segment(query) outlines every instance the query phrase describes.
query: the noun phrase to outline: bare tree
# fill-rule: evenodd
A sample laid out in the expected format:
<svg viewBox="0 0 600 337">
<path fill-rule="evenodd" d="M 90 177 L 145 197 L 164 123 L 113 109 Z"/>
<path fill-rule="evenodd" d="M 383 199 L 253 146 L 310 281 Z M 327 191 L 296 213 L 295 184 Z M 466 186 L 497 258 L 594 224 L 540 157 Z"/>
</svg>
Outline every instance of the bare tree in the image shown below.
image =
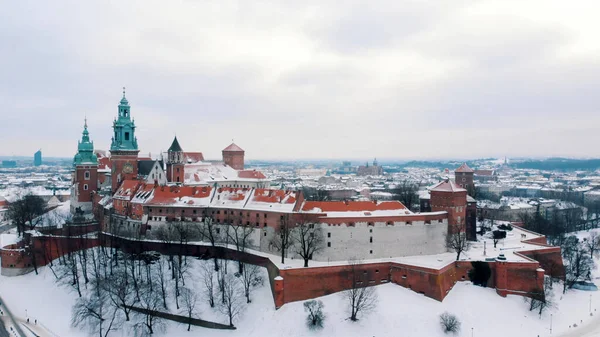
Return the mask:
<svg viewBox="0 0 600 337">
<path fill-rule="evenodd" d="M 595 253 L 600 250 L 600 237 L 597 232 L 596 232 L 591 231 L 589 237 L 585 239 L 584 240 L 584 244 L 590 254 L 590 258 L 594 259 L 593 258 Z"/>
<path fill-rule="evenodd" d="M 297 225 L 293 228 L 291 237 L 297 254 L 303 258 L 304 262 L 304 267 L 308 267 L 308 261 L 312 258 L 314 254 L 322 250 L 324 246 L 324 238 L 322 229 L 313 222 L 304 216 Z"/>
<path fill-rule="evenodd" d="M 213 268 L 207 263 L 203 263 L 201 267 L 202 280 L 204 288 L 204 293 L 211 307 L 215 306 L 214 294 L 215 288 L 213 273 Z"/>
<path fill-rule="evenodd" d="M 165 273 L 167 272 L 167 267 L 166 263 L 164 256 L 162 256 L 155 262 L 156 276 L 155 278 L 156 282 L 156 286 L 160 288 L 160 291 L 163 302 L 164 309 L 167 309 L 167 304 L 166 300 L 167 296 L 167 281 Z"/>
<path fill-rule="evenodd" d="M 252 244 L 252 240 L 251 236 L 254 232 L 254 228 L 249 225 L 243 225 L 240 218 L 234 218 L 234 220 L 227 222 L 227 230 L 226 234 L 228 238 L 235 246 L 237 251 L 243 252 Z M 243 265 L 242 261 L 238 261 L 238 265 L 239 273 L 242 273 Z M 236 219 L 240 219 L 238 220 L 239 225 L 234 224 Z"/>
<path fill-rule="evenodd" d="M 134 329 L 136 336 L 149 336 L 156 332 L 161 332 L 165 330 L 166 325 L 163 319 L 157 315 L 158 311 L 162 305 L 162 301 L 161 296 L 157 292 L 149 291 L 149 288 L 145 288 L 141 291 L 140 302 L 141 311 L 135 313 L 137 321 L 134 325 Z"/>
<path fill-rule="evenodd" d="M 221 313 L 227 316 L 229 320 L 229 324 L 232 328 L 234 326 L 233 321 L 240 315 L 244 308 L 243 298 L 244 298 L 243 288 L 239 280 L 235 276 L 231 274 L 227 274 L 223 280 L 223 285 L 225 297 L 225 301 L 218 307 Z"/>
<path fill-rule="evenodd" d="M 450 227 L 449 232 L 446 238 L 446 247 L 447 249 L 455 251 L 457 255 L 456 260 L 458 261 L 462 253 L 469 250 L 471 243 L 467 238 L 466 231 L 466 226 L 463 224 L 457 224 Z"/>
<path fill-rule="evenodd" d="M 280 221 L 279 226 L 274 236 L 270 241 L 271 245 L 277 249 L 281 254 L 281 264 L 285 263 L 285 256 L 288 249 L 292 247 L 293 243 L 291 236 L 292 230 L 291 226 L 290 215 L 288 214 L 282 216 L 279 221 Z"/>
<path fill-rule="evenodd" d="M 540 318 L 544 310 L 555 307 L 554 298 L 554 294 L 552 290 L 552 281 L 551 277 L 547 276 L 544 279 L 543 289 L 533 289 L 529 294 L 529 298 L 525 297 L 524 301 L 528 303 L 530 311 L 537 310 Z"/>
<path fill-rule="evenodd" d="M 119 313 L 118 308 L 112 305 L 105 295 L 99 296 L 93 294 L 89 297 L 82 297 L 77 300 L 72 310 L 72 318 L 71 323 L 73 327 L 87 328 L 90 334 L 96 334 L 100 337 L 104 337 L 108 336 L 110 332 L 119 329 L 122 325 L 123 321 L 122 317 Z"/>
<path fill-rule="evenodd" d="M 16 225 L 18 234 L 21 235 L 26 229 L 33 230 L 43 220 L 41 216 L 44 214 L 46 206 L 44 200 L 40 197 L 32 194 L 28 194 L 21 197 L 17 200 L 9 204 L 7 212 L 7 216 L 12 224 Z"/>
<path fill-rule="evenodd" d="M 188 326 L 187 331 L 190 331 L 191 325 L 192 316 L 197 314 L 197 308 L 199 297 L 197 293 L 193 290 L 189 288 L 182 288 L 181 291 L 184 312 L 188 318 Z"/>
<path fill-rule="evenodd" d="M 419 200 L 418 193 L 420 183 L 410 181 L 406 179 L 401 182 L 393 189 L 392 188 L 393 199 L 402 202 L 408 209 L 412 209 L 414 204 L 418 204 Z"/>
<path fill-rule="evenodd" d="M 210 243 L 213 248 L 216 247 L 216 243 L 220 240 L 220 232 L 208 208 L 204 209 L 204 217 L 202 223 L 202 237 L 210 242 Z M 215 271 L 219 271 L 219 266 L 217 257 L 215 255 L 214 260 L 214 267 Z"/>
<path fill-rule="evenodd" d="M 105 284 L 109 298 L 113 305 L 121 310 L 125 316 L 127 322 L 130 320 L 131 307 L 138 303 L 138 298 L 136 295 L 135 290 L 129 278 L 129 274 L 125 266 L 120 267 L 122 268 L 117 269 Z"/>
<path fill-rule="evenodd" d="M 324 306 L 321 300 L 311 300 L 304 302 L 304 309 L 308 314 L 306 319 L 306 323 L 309 328 L 312 329 L 322 328 L 325 319 L 325 315 L 323 312 L 323 308 Z"/>
<path fill-rule="evenodd" d="M 499 230 L 495 230 L 492 232 L 493 236 L 493 240 L 494 248 L 496 248 L 497 244 L 501 239 L 505 239 L 506 237 L 506 231 Z M 458 258 L 457 259 L 458 261 Z"/>
<path fill-rule="evenodd" d="M 369 287 L 369 281 L 365 273 L 362 272 L 359 267 L 361 263 L 361 260 L 352 259 L 348 261 L 348 276 L 350 279 L 350 288 L 342 293 L 347 298 L 350 309 L 350 319 L 357 322 L 359 314 L 365 314 L 375 309 L 378 301 L 378 297 L 374 287 Z"/>
<path fill-rule="evenodd" d="M 569 236 L 564 241 L 562 248 L 563 258 L 565 270 L 565 279 L 563 292 L 566 292 L 567 287 L 571 287 L 576 281 L 583 279 L 589 280 L 591 277 L 591 272 L 593 268 L 593 261 L 585 247 L 576 236 Z"/>
<path fill-rule="evenodd" d="M 250 294 L 253 286 L 257 285 L 259 281 L 261 268 L 259 266 L 251 264 L 244 264 L 242 271 L 242 281 L 244 288 L 245 295 L 247 300 L 247 303 L 251 303 Z"/>
<path fill-rule="evenodd" d="M 447 312 L 445 312 L 440 315 L 440 324 L 444 333 L 458 333 L 460 330 L 461 324 L 457 317 L 454 315 Z"/>
</svg>

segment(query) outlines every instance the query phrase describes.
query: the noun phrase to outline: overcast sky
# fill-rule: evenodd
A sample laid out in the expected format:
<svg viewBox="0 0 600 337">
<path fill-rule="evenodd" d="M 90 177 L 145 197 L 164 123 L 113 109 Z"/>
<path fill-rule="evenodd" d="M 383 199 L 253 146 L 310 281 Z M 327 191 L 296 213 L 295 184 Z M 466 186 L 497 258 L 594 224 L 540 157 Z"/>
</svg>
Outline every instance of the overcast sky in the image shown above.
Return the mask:
<svg viewBox="0 0 600 337">
<path fill-rule="evenodd" d="M 600 1 L 481 1 L 277 1 L 110 1 L 19 1 L 4 2 L 0 14 L 0 155 L 31 155 L 40 147 L 45 156 L 74 156 L 86 114 L 90 133 L 96 148 L 107 150 L 123 86 L 127 87 L 127 96 L 138 128 L 136 132 L 141 153 L 166 151 L 175 133 L 185 151 L 202 151 L 207 158 L 220 159 L 220 151 L 234 139 L 250 159 L 337 158 L 470 158 L 494 156 L 600 156 L 600 19 Z"/>
</svg>

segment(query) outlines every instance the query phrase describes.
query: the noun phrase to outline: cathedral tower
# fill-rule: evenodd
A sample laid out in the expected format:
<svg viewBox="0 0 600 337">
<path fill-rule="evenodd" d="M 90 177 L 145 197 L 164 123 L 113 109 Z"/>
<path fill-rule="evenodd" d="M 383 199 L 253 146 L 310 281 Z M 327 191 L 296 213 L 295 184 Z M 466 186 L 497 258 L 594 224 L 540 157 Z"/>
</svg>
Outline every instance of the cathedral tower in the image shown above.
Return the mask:
<svg viewBox="0 0 600 337">
<path fill-rule="evenodd" d="M 184 179 L 184 153 L 176 137 L 175 137 L 168 151 L 167 166 L 167 171 L 166 173 L 167 177 L 167 181 L 172 182 L 179 183 L 183 183 Z"/>
<path fill-rule="evenodd" d="M 89 134 L 87 127 L 87 119 L 84 124 L 84 129 L 82 133 L 82 139 L 78 143 L 78 151 L 74 158 L 73 166 L 74 166 L 72 191 L 71 192 L 71 212 L 74 213 L 77 208 L 84 212 L 90 212 L 92 208 L 92 197 L 93 193 L 97 192 L 98 186 L 98 174 L 97 176 L 98 164 L 97 157 L 94 153 L 93 142 L 90 141 Z"/>
<path fill-rule="evenodd" d="M 122 181 L 127 180 L 136 179 L 138 174 L 138 151 L 137 139 L 135 136 L 135 124 L 131 117 L 131 113 L 129 104 L 125 96 L 125 88 L 123 88 L 123 96 L 118 107 L 118 116 L 113 123 L 113 128 L 114 132 L 110 149 L 111 157 L 112 171 L 111 175 L 112 181 L 112 192 L 115 193 Z"/>
</svg>

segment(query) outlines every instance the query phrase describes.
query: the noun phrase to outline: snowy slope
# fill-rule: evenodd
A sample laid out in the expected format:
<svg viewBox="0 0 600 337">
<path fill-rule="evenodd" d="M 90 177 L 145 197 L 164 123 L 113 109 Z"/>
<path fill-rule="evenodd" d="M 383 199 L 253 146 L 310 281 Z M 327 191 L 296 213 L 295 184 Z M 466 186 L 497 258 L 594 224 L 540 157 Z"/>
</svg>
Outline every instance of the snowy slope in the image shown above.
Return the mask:
<svg viewBox="0 0 600 337">
<path fill-rule="evenodd" d="M 537 314 L 528 311 L 528 307 L 521 297 L 511 296 L 504 298 L 497 295 L 494 290 L 473 286 L 466 282 L 457 284 L 442 303 L 393 284 L 378 285 L 379 305 L 374 312 L 355 323 L 348 321 L 345 300 L 341 294 L 333 294 L 322 298 L 327 316 L 324 329 L 316 332 L 310 331 L 304 325 L 305 314 L 301 302 L 287 304 L 279 310 L 275 311 L 268 281 L 263 286 L 254 291 L 252 301 L 236 325 L 238 329 L 234 331 L 209 330 L 193 326 L 192 331 L 208 336 L 284 336 L 288 337 L 305 336 L 443 336 L 438 323 L 439 314 L 446 311 L 456 314 L 462 322 L 463 329 L 459 336 L 471 336 L 471 327 L 475 336 L 501 337 L 549 336 L 550 312 L 544 314 L 541 320 Z M 66 288 L 57 286 L 50 268 L 43 267 L 39 275 L 30 274 L 14 278 L 0 277 L 0 293 L 14 314 L 24 318 L 26 309 L 30 318 L 36 318 L 56 334 L 62 336 L 88 336 L 86 332 L 70 327 L 71 306 L 78 295 Z M 557 308 L 552 309 L 553 319 L 553 336 L 569 330 L 569 324 L 591 321 L 588 311 L 590 293 L 573 290 L 561 298 L 560 285 L 555 285 Z M 215 312 L 202 302 L 200 313 L 201 318 L 226 323 L 225 317 Z M 170 323 L 164 336 L 191 336 L 184 325 Z M 190 259 L 193 269 L 189 282 L 199 287 L 199 264 L 208 262 Z M 600 294 L 593 294 L 593 308 L 600 308 Z M 132 333 L 124 327 L 116 336 L 128 336 Z M 169 307 L 175 308 L 172 302 Z"/>
</svg>

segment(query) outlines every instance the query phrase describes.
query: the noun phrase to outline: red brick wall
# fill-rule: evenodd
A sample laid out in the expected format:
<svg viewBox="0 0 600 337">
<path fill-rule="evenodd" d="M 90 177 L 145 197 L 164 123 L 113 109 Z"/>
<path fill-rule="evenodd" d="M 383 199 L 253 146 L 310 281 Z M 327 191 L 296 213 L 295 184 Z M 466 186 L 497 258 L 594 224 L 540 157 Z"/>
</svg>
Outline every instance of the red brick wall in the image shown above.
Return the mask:
<svg viewBox="0 0 600 337">
<path fill-rule="evenodd" d="M 75 178 L 78 183 L 78 202 L 92 202 L 92 192 L 96 192 L 98 188 L 98 182 L 97 165 L 81 165 L 76 167 L 75 172 Z M 85 179 L 85 171 L 90 173 L 89 179 Z M 88 185 L 88 189 L 84 191 L 84 185 Z"/>
<path fill-rule="evenodd" d="M 114 195 L 119 186 L 121 181 L 128 180 L 133 180 L 137 179 L 138 171 L 138 154 L 122 154 L 116 153 L 111 155 L 110 160 L 111 160 L 112 174 L 111 173 L 112 185 L 112 191 Z M 123 168 L 126 163 L 131 164 L 133 168 L 133 172 L 128 174 L 123 173 Z M 120 182 L 118 178 L 120 174 Z"/>
<path fill-rule="evenodd" d="M 238 151 L 223 151 L 222 153 L 223 161 L 225 164 L 237 170 L 243 170 L 244 168 L 244 152 Z"/>
<path fill-rule="evenodd" d="M 294 269 L 284 269 L 280 270 L 280 274 L 283 278 L 284 303 L 304 300 L 342 291 L 350 288 L 352 283 L 352 269 L 348 266 L 332 266 L 328 267 L 314 267 Z M 390 278 L 390 263 L 374 263 L 372 264 L 364 264 L 356 266 L 356 269 L 364 279 L 365 284 L 372 285 L 376 285 L 389 282 Z"/>
</svg>

